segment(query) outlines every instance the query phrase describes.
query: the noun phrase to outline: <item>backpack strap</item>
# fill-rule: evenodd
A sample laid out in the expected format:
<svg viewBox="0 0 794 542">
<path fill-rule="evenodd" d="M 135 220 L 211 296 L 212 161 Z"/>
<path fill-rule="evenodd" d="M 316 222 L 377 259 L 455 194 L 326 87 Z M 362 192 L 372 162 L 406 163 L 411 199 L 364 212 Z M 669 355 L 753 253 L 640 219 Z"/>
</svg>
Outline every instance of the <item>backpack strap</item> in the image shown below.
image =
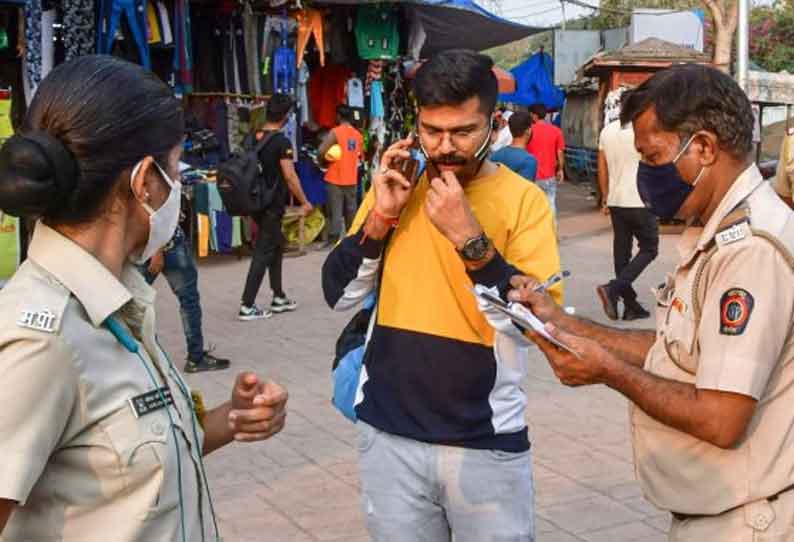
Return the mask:
<svg viewBox="0 0 794 542">
<path fill-rule="evenodd" d="M 279 133 L 278 131 L 271 131 L 263 133 L 265 134 L 262 140 L 258 141 L 252 150 L 258 155 L 260 153 L 275 136 L 275 135 Z"/>
</svg>

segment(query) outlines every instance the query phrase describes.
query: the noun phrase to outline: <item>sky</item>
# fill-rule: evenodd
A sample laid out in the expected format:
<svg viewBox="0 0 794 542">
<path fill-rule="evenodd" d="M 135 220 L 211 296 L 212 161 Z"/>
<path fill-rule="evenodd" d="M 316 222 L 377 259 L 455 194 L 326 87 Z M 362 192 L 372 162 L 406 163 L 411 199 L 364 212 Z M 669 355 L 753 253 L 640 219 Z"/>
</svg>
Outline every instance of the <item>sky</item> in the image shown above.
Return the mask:
<svg viewBox="0 0 794 542">
<path fill-rule="evenodd" d="M 558 25 L 562 20 L 562 6 L 559 0 L 501 0 L 501 14 L 505 18 L 531 26 L 539 26 L 543 27 Z M 569 4 L 565 4 L 565 16 L 570 19 L 593 13 L 592 10 Z M 597 6 L 599 0 L 585 0 L 591 4 Z"/>
</svg>

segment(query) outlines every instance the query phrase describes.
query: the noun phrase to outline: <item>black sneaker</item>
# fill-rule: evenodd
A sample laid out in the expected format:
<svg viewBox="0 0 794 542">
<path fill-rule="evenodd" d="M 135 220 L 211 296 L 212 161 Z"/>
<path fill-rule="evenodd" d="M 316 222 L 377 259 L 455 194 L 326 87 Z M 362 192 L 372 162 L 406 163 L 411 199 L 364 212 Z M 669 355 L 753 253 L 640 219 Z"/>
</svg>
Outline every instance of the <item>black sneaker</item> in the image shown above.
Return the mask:
<svg viewBox="0 0 794 542">
<path fill-rule="evenodd" d="M 274 298 L 271 304 L 270 311 L 277 314 L 296 310 L 298 307 L 298 303 L 285 297 L 274 297 Z"/>
<path fill-rule="evenodd" d="M 242 305 L 238 313 L 238 319 L 242 321 L 249 321 L 272 318 L 273 314 L 271 311 L 265 311 L 261 309 L 255 305 L 249 307 Z"/>
<path fill-rule="evenodd" d="M 202 360 L 193 360 L 188 357 L 185 367 L 185 373 L 195 373 L 209 371 L 215 371 L 228 369 L 230 366 L 230 360 L 216 357 L 208 351 L 203 352 Z"/>
<path fill-rule="evenodd" d="M 609 285 L 599 285 L 596 289 L 598 295 L 602 303 L 603 309 L 607 316 L 611 320 L 619 320 L 618 311 L 618 300 L 617 296 L 613 295 L 610 290 Z"/>
<path fill-rule="evenodd" d="M 626 303 L 623 318 L 624 321 L 630 321 L 650 318 L 651 314 L 643 307 L 636 301 Z"/>
</svg>

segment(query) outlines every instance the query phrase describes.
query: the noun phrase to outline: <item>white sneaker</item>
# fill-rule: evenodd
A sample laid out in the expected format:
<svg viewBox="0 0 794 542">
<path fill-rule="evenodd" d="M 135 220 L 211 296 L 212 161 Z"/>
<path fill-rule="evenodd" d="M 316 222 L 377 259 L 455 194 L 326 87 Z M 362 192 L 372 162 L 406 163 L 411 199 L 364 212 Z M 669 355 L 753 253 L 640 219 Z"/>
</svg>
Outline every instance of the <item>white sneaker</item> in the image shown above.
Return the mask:
<svg viewBox="0 0 794 542">
<path fill-rule="evenodd" d="M 238 319 L 242 321 L 249 321 L 272 318 L 273 314 L 271 311 L 264 311 L 255 305 L 248 307 L 242 304 L 238 313 Z"/>
</svg>

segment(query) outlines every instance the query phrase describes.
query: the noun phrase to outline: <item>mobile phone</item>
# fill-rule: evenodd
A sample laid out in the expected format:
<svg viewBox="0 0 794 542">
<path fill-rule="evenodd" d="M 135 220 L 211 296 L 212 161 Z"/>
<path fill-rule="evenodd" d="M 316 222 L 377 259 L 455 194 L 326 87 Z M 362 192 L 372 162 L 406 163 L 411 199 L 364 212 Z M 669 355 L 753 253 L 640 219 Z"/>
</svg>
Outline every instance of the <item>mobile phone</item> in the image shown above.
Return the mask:
<svg viewBox="0 0 794 542">
<path fill-rule="evenodd" d="M 413 185 L 415 185 L 424 172 L 427 165 L 427 160 L 422 150 L 416 135 L 414 135 L 414 141 L 412 145 L 407 151 L 411 154 L 410 158 L 404 159 L 399 163 L 399 170 L 404 177 Z"/>
</svg>

